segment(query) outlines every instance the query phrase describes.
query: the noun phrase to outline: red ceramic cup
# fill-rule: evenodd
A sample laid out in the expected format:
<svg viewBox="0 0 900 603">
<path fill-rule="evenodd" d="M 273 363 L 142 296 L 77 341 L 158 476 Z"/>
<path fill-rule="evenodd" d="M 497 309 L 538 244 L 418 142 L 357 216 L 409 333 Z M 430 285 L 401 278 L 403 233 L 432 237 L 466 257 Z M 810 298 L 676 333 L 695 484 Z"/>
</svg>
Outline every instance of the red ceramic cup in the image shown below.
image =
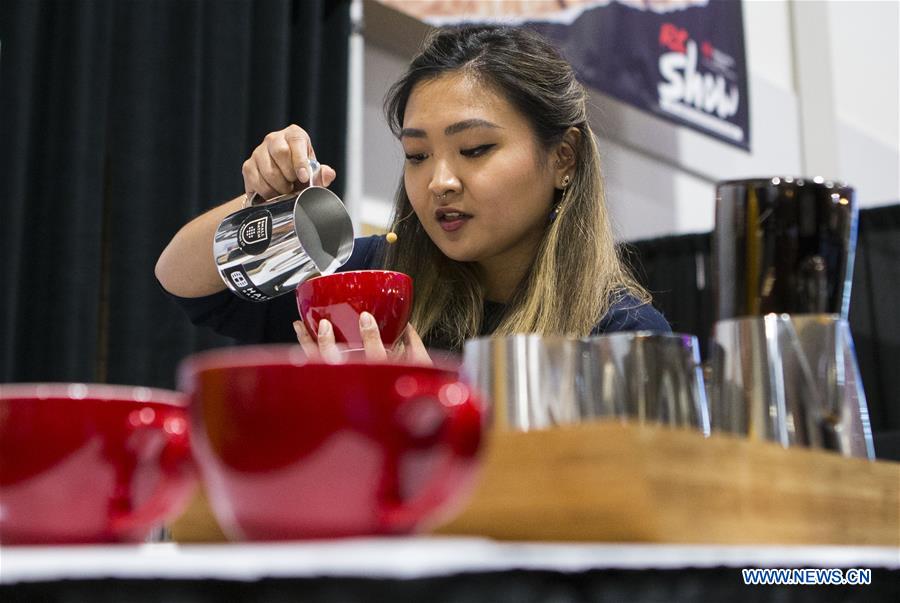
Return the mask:
<svg viewBox="0 0 900 603">
<path fill-rule="evenodd" d="M 194 452 L 214 513 L 226 534 L 233 540 L 279 540 L 407 533 L 420 530 L 452 512 L 472 488 L 482 437 L 482 405 L 460 380 L 456 371 L 420 366 L 368 363 L 329 364 L 308 362 L 298 346 L 258 346 L 208 352 L 187 359 L 180 368 L 179 386 L 190 395 Z"/>
<path fill-rule="evenodd" d="M 373 315 L 379 328 L 382 340 L 387 347 L 393 345 L 401 336 L 410 316 L 413 297 L 412 279 L 404 273 L 380 270 L 363 270 L 337 273 L 313 278 L 298 285 L 295 292 L 299 314 L 312 338 L 317 339 L 318 322 L 325 318 L 333 324 L 336 342 L 345 344 L 352 349 L 362 348 L 359 326 L 359 316 L 364 310 Z"/>
<path fill-rule="evenodd" d="M 39 544 L 143 541 L 154 527 L 177 516 L 186 505 L 196 483 L 189 444 L 186 398 L 178 392 L 138 387 L 64 383 L 58 384 L 0 384 L 0 540 L 5 544 Z"/>
</svg>

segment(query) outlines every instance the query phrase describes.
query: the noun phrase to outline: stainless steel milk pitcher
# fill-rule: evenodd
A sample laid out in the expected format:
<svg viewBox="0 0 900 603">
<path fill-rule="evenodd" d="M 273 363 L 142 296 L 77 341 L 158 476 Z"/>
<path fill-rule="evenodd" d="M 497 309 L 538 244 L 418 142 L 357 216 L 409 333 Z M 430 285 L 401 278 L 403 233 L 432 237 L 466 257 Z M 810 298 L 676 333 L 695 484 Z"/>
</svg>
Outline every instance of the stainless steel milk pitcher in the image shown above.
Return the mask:
<svg viewBox="0 0 900 603">
<path fill-rule="evenodd" d="M 249 199 L 248 206 L 226 217 L 215 232 L 213 252 L 220 275 L 228 288 L 242 298 L 253 301 L 264 301 L 294 290 L 298 284 L 314 276 L 332 273 L 348 260 L 353 250 L 354 238 L 352 222 L 342 201 L 332 192 L 323 186 L 313 186 L 316 176 L 322 177 L 318 162 L 310 160 L 310 186 L 298 193 L 289 193 L 266 201 L 255 195 Z"/>
</svg>

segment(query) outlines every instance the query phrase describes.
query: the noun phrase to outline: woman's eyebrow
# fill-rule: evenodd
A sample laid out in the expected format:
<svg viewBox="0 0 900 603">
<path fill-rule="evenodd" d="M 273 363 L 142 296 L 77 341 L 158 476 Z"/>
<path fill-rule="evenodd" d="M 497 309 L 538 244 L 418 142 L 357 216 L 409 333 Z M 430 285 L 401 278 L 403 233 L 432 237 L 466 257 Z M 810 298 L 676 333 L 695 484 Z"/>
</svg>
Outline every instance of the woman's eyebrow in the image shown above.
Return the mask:
<svg viewBox="0 0 900 603">
<path fill-rule="evenodd" d="M 444 133 L 449 136 L 471 128 L 479 127 L 492 128 L 501 128 L 498 125 L 483 119 L 473 118 L 452 124 L 445 129 Z"/>
<path fill-rule="evenodd" d="M 445 128 L 444 134 L 448 136 L 456 134 L 468 129 L 477 127 L 494 128 L 501 128 L 501 126 L 480 118 L 474 118 L 472 119 L 464 120 L 450 125 Z M 427 134 L 424 130 L 415 128 L 404 128 L 400 130 L 399 138 L 409 137 L 410 138 L 427 138 Z"/>
<path fill-rule="evenodd" d="M 399 138 L 401 139 L 405 137 L 414 138 L 427 138 L 425 131 L 421 129 L 409 128 L 402 128 L 399 134 Z"/>
</svg>

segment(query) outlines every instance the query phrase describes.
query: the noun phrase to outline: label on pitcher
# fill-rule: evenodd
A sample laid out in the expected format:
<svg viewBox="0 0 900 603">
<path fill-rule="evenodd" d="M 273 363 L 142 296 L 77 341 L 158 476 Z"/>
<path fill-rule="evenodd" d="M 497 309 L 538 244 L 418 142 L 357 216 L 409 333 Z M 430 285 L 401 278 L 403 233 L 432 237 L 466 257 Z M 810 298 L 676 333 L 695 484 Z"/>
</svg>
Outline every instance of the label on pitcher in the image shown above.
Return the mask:
<svg viewBox="0 0 900 603">
<path fill-rule="evenodd" d="M 272 234 L 272 226 L 273 218 L 271 213 L 263 208 L 248 214 L 242 222 L 238 230 L 238 244 L 241 249 L 249 255 L 259 255 L 267 250 L 271 240 Z"/>
<path fill-rule="evenodd" d="M 249 276 L 240 265 L 220 271 L 230 285 L 232 290 L 240 296 L 250 301 L 266 301 L 271 297 L 263 293 L 253 286 Z"/>
</svg>

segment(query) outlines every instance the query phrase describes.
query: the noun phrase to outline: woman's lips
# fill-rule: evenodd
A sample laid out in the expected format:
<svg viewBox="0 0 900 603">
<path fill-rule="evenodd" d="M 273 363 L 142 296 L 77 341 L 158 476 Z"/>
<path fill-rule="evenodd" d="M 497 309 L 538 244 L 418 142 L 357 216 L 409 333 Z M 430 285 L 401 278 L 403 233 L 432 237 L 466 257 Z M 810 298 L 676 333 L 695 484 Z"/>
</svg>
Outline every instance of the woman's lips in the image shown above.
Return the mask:
<svg viewBox="0 0 900 603">
<path fill-rule="evenodd" d="M 465 225 L 465 223 L 472 217 L 464 214 L 455 215 L 445 216 L 439 219 L 438 221 L 442 229 L 447 232 L 456 231 Z"/>
<path fill-rule="evenodd" d="M 460 218 L 455 220 L 450 221 L 446 220 L 441 220 L 440 224 L 443 229 L 448 232 L 455 231 L 462 227 L 469 218 Z"/>
<path fill-rule="evenodd" d="M 454 208 L 441 208 L 436 211 L 436 217 L 442 229 L 447 232 L 451 232 L 460 229 L 471 216 Z"/>
</svg>

